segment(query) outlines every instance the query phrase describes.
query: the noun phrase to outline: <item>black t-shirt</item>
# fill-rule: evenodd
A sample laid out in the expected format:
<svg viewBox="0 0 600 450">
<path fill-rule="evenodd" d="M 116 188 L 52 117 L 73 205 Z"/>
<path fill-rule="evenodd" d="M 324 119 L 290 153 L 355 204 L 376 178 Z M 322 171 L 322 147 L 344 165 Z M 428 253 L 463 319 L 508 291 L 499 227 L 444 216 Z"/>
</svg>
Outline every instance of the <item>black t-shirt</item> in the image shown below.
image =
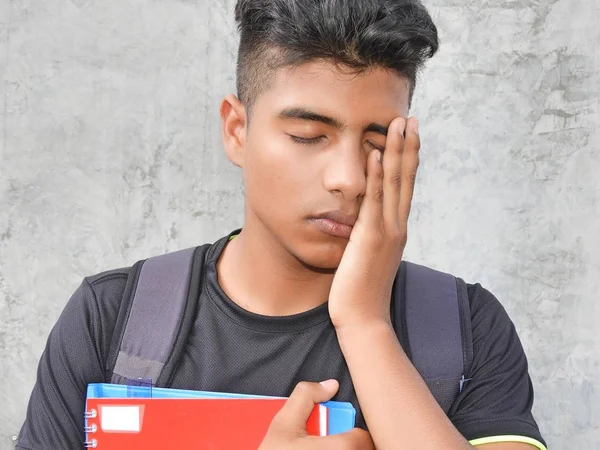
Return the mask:
<svg viewBox="0 0 600 450">
<path fill-rule="evenodd" d="M 336 378 L 341 384 L 335 400 L 352 402 L 357 410 L 357 426 L 365 427 L 350 375 L 328 315 L 327 303 L 297 315 L 281 317 L 263 316 L 246 311 L 227 297 L 218 283 L 216 263 L 227 241 L 227 236 L 216 242 L 209 250 L 200 294 L 197 316 L 186 348 L 169 387 L 175 388 L 282 396 L 288 396 L 298 382 Z M 83 445 L 84 410 L 87 383 L 110 382 L 106 377 L 106 361 L 121 300 L 130 268 L 125 268 L 102 273 L 85 279 L 69 301 L 50 335 L 39 364 L 37 380 L 31 396 L 26 418 L 16 449 L 29 450 L 81 449 Z M 490 292 L 477 284 L 468 286 L 472 320 L 474 358 L 468 382 L 448 413 L 449 418 L 467 440 L 496 436 L 519 435 L 544 443 L 531 412 L 533 393 L 525 355 L 514 327 L 503 307 Z"/>
</svg>

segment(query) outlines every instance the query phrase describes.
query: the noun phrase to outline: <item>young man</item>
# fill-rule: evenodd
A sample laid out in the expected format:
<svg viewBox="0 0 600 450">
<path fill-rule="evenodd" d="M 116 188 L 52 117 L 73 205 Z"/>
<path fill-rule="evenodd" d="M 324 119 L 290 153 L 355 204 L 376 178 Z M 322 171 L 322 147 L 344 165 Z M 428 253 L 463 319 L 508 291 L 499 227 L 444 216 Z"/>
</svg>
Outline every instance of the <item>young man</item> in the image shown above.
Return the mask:
<svg viewBox="0 0 600 450">
<path fill-rule="evenodd" d="M 437 30 L 425 8 L 416 0 L 239 0 L 235 10 L 241 33 L 238 67 L 238 96 L 228 95 L 221 104 L 223 145 L 231 161 L 243 169 L 246 192 L 244 228 L 217 241 L 208 252 L 193 329 L 169 387 L 284 396 L 292 395 L 272 424 L 262 445 L 262 449 L 453 449 L 528 450 L 545 447 L 531 412 L 533 396 L 526 358 L 509 317 L 494 296 L 477 284 L 468 286 L 473 334 L 474 358 L 467 385 L 445 415 L 404 352 L 390 321 L 390 296 L 407 237 L 407 223 L 417 168 L 420 143 L 417 119 L 407 118 L 418 70 L 438 49 Z M 86 278 L 72 297 L 50 335 L 17 448 L 33 450 L 82 448 L 86 384 L 107 381 L 107 354 L 129 271 L 127 267 Z M 307 437 L 303 426 L 314 403 L 332 398 L 353 403 L 358 410 L 357 428 L 348 434 L 329 437 Z"/>
</svg>

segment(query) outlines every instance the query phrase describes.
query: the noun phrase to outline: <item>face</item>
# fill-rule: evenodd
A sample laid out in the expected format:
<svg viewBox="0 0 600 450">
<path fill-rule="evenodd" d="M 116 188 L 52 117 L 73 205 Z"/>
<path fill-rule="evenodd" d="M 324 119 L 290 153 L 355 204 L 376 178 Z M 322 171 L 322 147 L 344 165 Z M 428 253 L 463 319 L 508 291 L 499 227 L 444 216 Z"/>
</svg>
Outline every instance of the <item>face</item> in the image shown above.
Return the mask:
<svg viewBox="0 0 600 450">
<path fill-rule="evenodd" d="M 243 106 L 234 97 L 224 101 L 221 110 L 225 148 L 231 160 L 243 168 L 246 200 L 245 228 L 260 230 L 261 235 L 307 266 L 327 270 L 337 268 L 348 241 L 348 224 L 358 215 L 366 185 L 366 156 L 375 149 L 384 150 L 387 128 L 394 118 L 408 115 L 409 91 L 407 80 L 389 71 L 377 69 L 358 75 L 325 62 L 311 62 L 294 69 L 280 68 L 268 89 L 261 93 L 254 103 L 250 123 L 246 122 Z"/>
</svg>

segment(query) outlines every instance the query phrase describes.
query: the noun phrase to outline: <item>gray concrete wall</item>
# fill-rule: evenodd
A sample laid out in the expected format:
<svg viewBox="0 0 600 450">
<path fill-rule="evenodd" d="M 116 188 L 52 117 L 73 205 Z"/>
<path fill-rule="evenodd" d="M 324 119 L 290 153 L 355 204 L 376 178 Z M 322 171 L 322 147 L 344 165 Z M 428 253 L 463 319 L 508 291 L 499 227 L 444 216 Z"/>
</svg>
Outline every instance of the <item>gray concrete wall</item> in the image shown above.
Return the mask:
<svg viewBox="0 0 600 450">
<path fill-rule="evenodd" d="M 243 191 L 239 173 L 227 162 L 221 148 L 218 111 L 220 97 L 234 90 L 234 62 L 237 40 L 232 15 L 234 0 L 161 1 L 139 0 L 0 0 L 0 449 L 8 449 L 22 422 L 38 359 L 51 326 L 83 276 L 135 262 L 139 258 L 212 240 L 242 224 Z M 442 49 L 424 74 L 413 111 L 422 119 L 422 162 L 406 258 L 456 273 L 471 282 L 479 281 L 498 295 L 515 321 L 529 357 L 536 393 L 535 413 L 552 449 L 600 449 L 600 301 L 600 50 L 600 5 L 597 0 L 536 0 L 426 1 L 441 30 Z"/>
</svg>

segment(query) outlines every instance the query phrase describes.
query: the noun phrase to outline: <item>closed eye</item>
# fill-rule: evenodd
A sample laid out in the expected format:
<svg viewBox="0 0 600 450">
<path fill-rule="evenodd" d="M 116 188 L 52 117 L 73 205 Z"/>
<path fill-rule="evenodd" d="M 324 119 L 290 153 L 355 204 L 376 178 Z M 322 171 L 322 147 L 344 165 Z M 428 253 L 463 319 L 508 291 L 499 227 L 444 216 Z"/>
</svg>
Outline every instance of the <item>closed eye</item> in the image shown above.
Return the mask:
<svg viewBox="0 0 600 450">
<path fill-rule="evenodd" d="M 300 144 L 306 145 L 315 144 L 321 141 L 321 140 L 326 137 L 324 135 L 313 138 L 305 138 L 297 136 L 291 135 L 289 135 L 292 140 L 293 141 Z"/>
<path fill-rule="evenodd" d="M 307 145 L 315 144 L 323 140 L 326 137 L 323 135 L 313 138 L 305 138 L 297 136 L 292 135 L 288 135 L 293 141 L 300 144 Z M 378 150 L 383 152 L 385 150 L 370 141 L 367 141 L 367 144 L 373 149 Z"/>
</svg>

